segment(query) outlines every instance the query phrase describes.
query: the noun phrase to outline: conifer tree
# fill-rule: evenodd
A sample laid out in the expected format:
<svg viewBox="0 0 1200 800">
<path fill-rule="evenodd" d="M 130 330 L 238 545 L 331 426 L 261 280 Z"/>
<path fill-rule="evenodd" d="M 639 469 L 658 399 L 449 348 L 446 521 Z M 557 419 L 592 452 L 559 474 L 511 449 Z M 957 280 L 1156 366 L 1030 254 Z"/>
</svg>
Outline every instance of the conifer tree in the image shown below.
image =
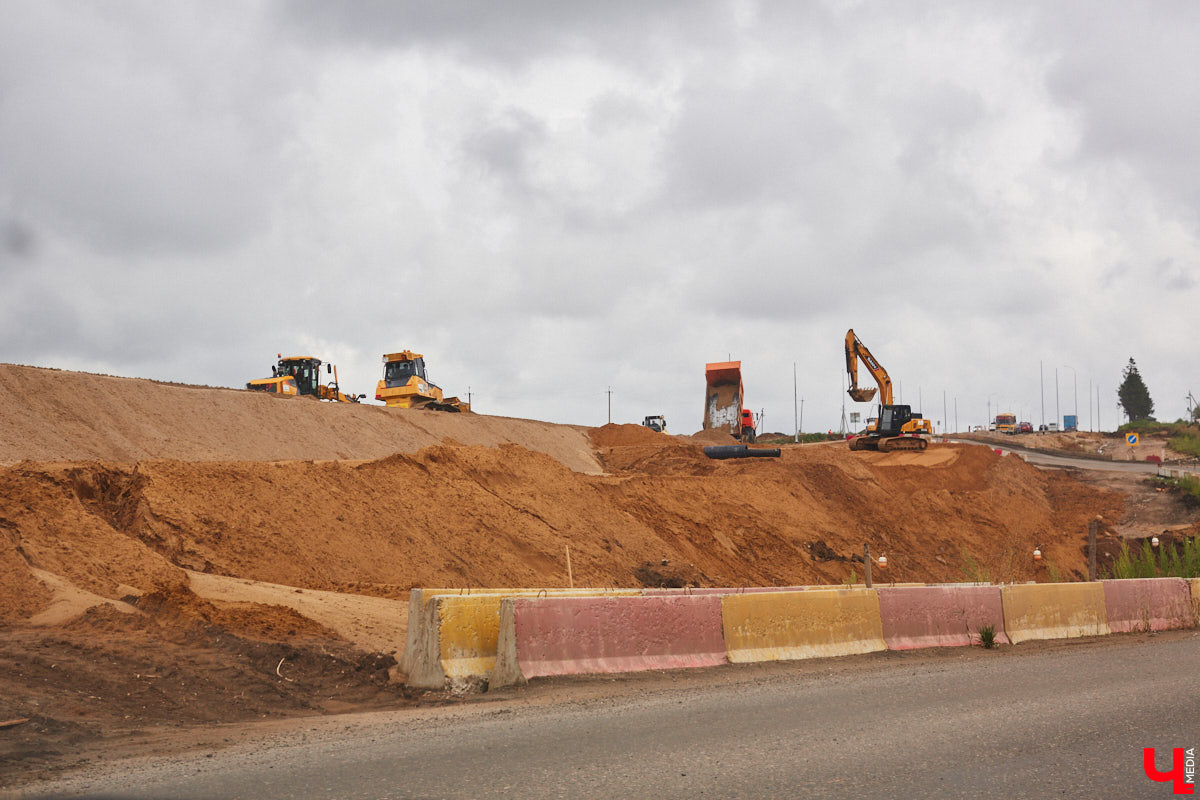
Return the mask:
<svg viewBox="0 0 1200 800">
<path fill-rule="evenodd" d="M 1154 405 L 1147 388 L 1140 374 L 1132 356 L 1123 372 L 1123 380 L 1118 389 L 1118 396 L 1120 404 L 1124 410 L 1130 422 L 1153 419 Z"/>
</svg>

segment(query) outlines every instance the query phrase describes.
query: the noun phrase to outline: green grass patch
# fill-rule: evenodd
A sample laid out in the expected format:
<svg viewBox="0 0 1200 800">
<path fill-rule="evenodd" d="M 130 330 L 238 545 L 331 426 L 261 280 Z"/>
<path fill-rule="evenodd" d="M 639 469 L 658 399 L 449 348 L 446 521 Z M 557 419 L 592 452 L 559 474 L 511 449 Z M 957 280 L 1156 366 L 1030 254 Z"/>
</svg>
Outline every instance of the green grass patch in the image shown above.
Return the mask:
<svg viewBox="0 0 1200 800">
<path fill-rule="evenodd" d="M 1111 566 L 1106 577 L 1119 579 L 1169 577 L 1192 578 L 1200 577 L 1200 538 L 1187 538 L 1179 545 L 1165 542 L 1155 549 L 1149 542 L 1144 542 L 1140 550 L 1132 551 L 1126 543 L 1122 543 L 1122 550 Z"/>
<path fill-rule="evenodd" d="M 980 627 L 977 635 L 980 645 L 987 649 L 991 649 L 996 646 L 995 631 L 994 627 L 990 625 L 984 625 Z"/>
</svg>

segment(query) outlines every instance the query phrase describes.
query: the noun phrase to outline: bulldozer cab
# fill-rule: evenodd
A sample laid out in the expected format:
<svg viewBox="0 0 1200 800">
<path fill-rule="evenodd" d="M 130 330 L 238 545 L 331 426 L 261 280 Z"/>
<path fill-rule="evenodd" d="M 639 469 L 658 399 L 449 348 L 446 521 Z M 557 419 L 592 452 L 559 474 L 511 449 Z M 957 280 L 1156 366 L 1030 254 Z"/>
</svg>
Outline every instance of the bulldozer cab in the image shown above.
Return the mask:
<svg viewBox="0 0 1200 800">
<path fill-rule="evenodd" d="M 320 374 L 321 360 L 309 357 L 302 358 L 281 358 L 273 371 L 275 377 L 290 377 L 294 379 L 300 395 L 317 395 L 321 379 Z"/>
<path fill-rule="evenodd" d="M 409 360 L 388 361 L 385 365 L 384 376 L 385 386 L 389 388 L 404 385 L 414 376 L 428 382 L 423 357 L 418 356 Z"/>
</svg>

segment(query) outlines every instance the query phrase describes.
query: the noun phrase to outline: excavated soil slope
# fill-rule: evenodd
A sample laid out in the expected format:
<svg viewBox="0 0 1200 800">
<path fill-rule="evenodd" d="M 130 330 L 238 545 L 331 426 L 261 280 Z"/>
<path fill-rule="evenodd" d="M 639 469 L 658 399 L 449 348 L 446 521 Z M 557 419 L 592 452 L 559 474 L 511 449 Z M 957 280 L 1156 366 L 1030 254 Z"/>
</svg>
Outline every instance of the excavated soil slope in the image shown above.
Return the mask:
<svg viewBox="0 0 1200 800">
<path fill-rule="evenodd" d="M 24 367 L 0 366 L 0 668 L 0 719 L 27 719 L 0 746 L 0 757 L 48 764 L 83 741 L 166 720 L 198 722 L 368 707 L 409 701 L 387 677 L 394 660 L 382 641 L 402 634 L 387 599 L 400 609 L 410 586 L 565 585 L 568 547 L 576 585 L 654 586 L 837 583 L 862 575 L 862 544 L 889 558 L 882 580 L 906 581 L 1071 579 L 1083 576 L 1085 527 L 1093 515 L 1120 516 L 1122 496 L 972 445 L 936 445 L 924 453 L 850 453 L 843 443 L 784 447 L 782 458 L 716 462 L 703 457 L 702 442 L 621 424 L 592 430 L 533 421 L 344 405 Z M 348 625 L 327 594 L 292 603 L 281 598 L 318 591 L 375 596 L 381 624 Z M 245 591 L 218 576 L 271 583 L 270 590 Z M 1047 556 L 1036 566 L 1029 556 L 1036 546 Z M 320 621 L 304 612 L 325 607 Z"/>
<path fill-rule="evenodd" d="M 529 420 L 389 408 L 374 405 L 321 403 L 306 397 L 286 397 L 232 389 L 191 386 L 14 365 L 0 364 L 0 462 L 95 460 L 129 462 L 150 459 L 194 461 L 377 459 L 399 452 L 410 453 L 448 438 L 464 444 L 490 446 L 516 442 L 531 450 L 547 453 L 571 468 L 586 473 L 600 470 L 587 444 L 586 429 Z"/>
</svg>

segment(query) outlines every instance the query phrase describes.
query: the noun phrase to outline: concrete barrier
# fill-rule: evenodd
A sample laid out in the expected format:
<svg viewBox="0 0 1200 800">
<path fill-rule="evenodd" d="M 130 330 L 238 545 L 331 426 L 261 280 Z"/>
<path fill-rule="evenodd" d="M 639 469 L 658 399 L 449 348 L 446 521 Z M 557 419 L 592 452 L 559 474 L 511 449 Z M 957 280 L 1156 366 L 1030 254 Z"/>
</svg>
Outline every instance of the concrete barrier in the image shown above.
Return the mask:
<svg viewBox="0 0 1200 800">
<path fill-rule="evenodd" d="M 722 596 L 723 629 L 729 660 L 736 663 L 835 656 L 886 650 L 882 632 L 878 596 L 874 590 L 858 589 L 822 589 L 796 592 L 747 593 Z"/>
<path fill-rule="evenodd" d="M 1069 638 L 1110 634 L 1106 615 L 1103 586 L 1098 582 L 1087 583 L 1029 584 L 1002 587 L 1004 625 L 1007 636 L 1012 643 L 1038 639 Z"/>
<path fill-rule="evenodd" d="M 1106 614 L 1110 629 L 1114 632 L 1155 631 L 1183 628 L 1189 628 L 1194 626 L 1190 591 L 1186 581 L 1180 578 L 1156 578 L 1152 579 L 1127 579 L 1103 581 Z"/>
<path fill-rule="evenodd" d="M 642 590 L 643 596 L 651 597 L 674 596 L 704 596 L 791 591 L 789 592 L 800 591 L 831 587 L 809 586 L 763 587 L 701 587 L 675 588 L 655 588 Z"/>
<path fill-rule="evenodd" d="M 899 588 L 882 587 L 878 590 L 883 636 L 889 650 L 969 645 L 976 641 L 981 627 L 991 625 L 997 643 L 1008 644 L 1009 640 L 1005 633 L 1003 608 L 1000 586 L 953 586 Z"/>
<path fill-rule="evenodd" d="M 501 603 L 498 653 L 488 686 L 497 687 L 522 684 L 534 677 L 704 667 L 727 663 L 721 623 L 721 597 L 712 595 L 694 596 L 677 595 L 649 597 L 542 598 L 506 598 Z"/>
<path fill-rule="evenodd" d="M 446 688 L 464 690 L 481 686 L 493 668 L 497 651 L 500 603 L 505 597 L 520 596 L 573 597 L 603 594 L 610 596 L 637 596 L 640 590 L 586 589 L 498 589 L 472 590 L 470 594 L 437 594 L 441 589 L 414 589 L 410 596 L 409 616 L 410 626 L 406 636 L 406 649 L 400 667 L 407 675 L 407 684 L 419 688 Z"/>
</svg>

